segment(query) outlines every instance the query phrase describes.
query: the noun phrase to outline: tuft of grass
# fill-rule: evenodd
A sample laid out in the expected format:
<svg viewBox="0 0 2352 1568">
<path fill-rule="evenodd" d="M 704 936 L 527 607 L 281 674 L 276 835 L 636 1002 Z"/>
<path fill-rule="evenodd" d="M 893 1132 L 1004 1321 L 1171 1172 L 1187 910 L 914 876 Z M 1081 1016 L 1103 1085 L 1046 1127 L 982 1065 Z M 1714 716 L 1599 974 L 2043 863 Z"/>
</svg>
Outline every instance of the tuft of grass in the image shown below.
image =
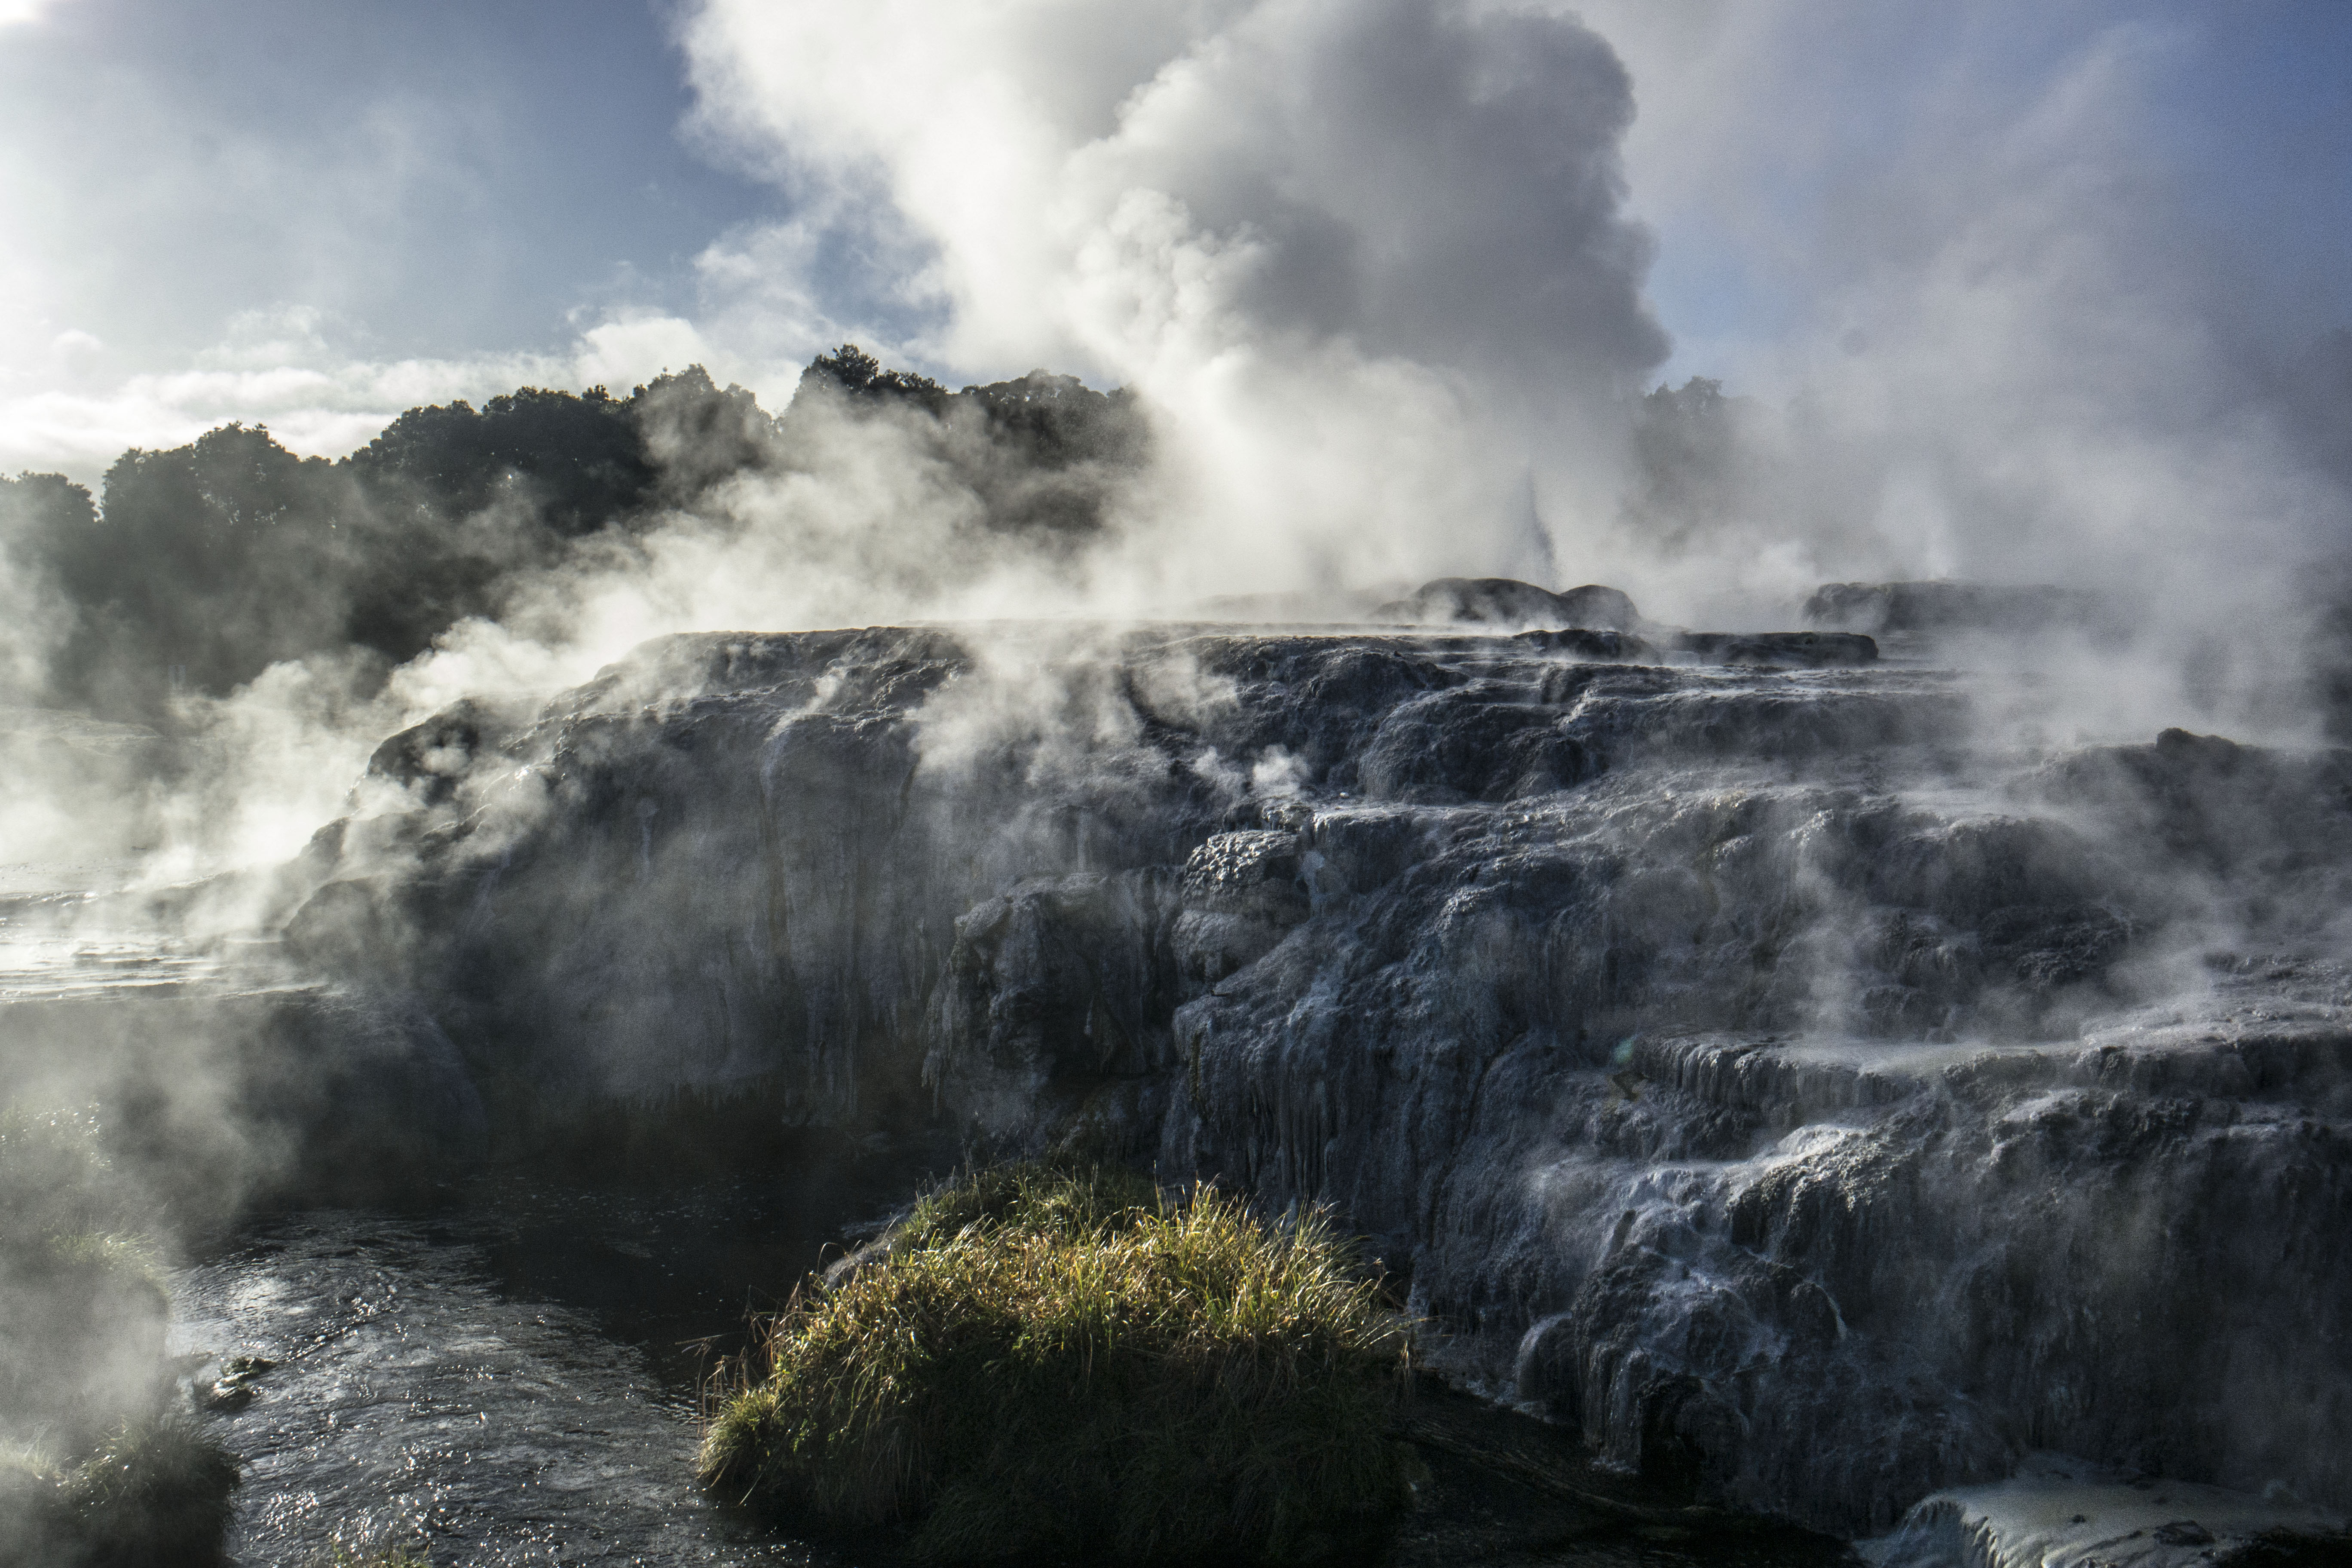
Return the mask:
<svg viewBox="0 0 2352 1568">
<path fill-rule="evenodd" d="M 69 1282 L 92 1294 L 118 1297 L 169 1313 L 169 1289 L 152 1247 L 142 1237 L 122 1234 L 51 1233 L 25 1247 L 18 1267 L 34 1279 L 63 1284 Z"/>
<path fill-rule="evenodd" d="M 138 1217 L 134 1195 L 108 1161 L 94 1109 L 38 1110 L 12 1102 L 0 1107 L 0 1236 L 21 1237 L 50 1232 L 106 1232 L 134 1227 Z"/>
<path fill-rule="evenodd" d="M 63 1479 L 57 1505 L 63 1522 L 82 1548 L 82 1560 L 97 1568 L 134 1565 L 217 1563 L 228 1522 L 230 1494 L 240 1482 L 238 1461 L 225 1447 L 184 1416 L 167 1415 L 121 1424 Z"/>
<path fill-rule="evenodd" d="M 910 1521 L 912 1555 L 934 1563 L 1097 1554 L 1137 1563 L 1309 1561 L 1361 1550 L 1389 1529 L 1406 1500 L 1409 1456 L 1386 1432 L 1401 1391 L 1405 1338 L 1345 1243 L 1316 1215 L 1276 1228 L 1211 1188 L 1172 1204 L 1131 1173 L 1063 1163 L 978 1172 L 928 1196 L 905 1223 L 887 1255 L 826 1293 L 800 1295 L 772 1321 L 706 1431 L 699 1464 L 705 1482 L 729 1495 L 806 1510 L 845 1528 Z"/>
<path fill-rule="evenodd" d="M 935 1245 L 974 1226 L 995 1226 L 1015 1219 L 1031 1230 L 1063 1231 L 1074 1236 L 1114 1233 L 1162 1213 L 1160 1189 L 1150 1177 L 1124 1167 L 1061 1158 L 996 1165 L 970 1172 L 925 1194 L 894 1231 L 893 1243 L 898 1249 Z"/>
<path fill-rule="evenodd" d="M 151 1407 L 162 1384 L 170 1302 L 165 1282 L 150 1249 L 134 1237 L 80 1234 L 0 1237 L 0 1425 L 19 1431 L 40 1431 L 68 1454 L 86 1449 L 110 1427 Z"/>
<path fill-rule="evenodd" d="M 0 1563 L 155 1568 L 218 1563 L 238 1468 L 235 1458 L 186 1418 L 163 1412 L 173 1388 L 165 1337 L 171 1307 L 164 1277 L 149 1243 L 131 1233 L 142 1211 L 136 1192 L 111 1169 L 95 1114 L 85 1110 L 37 1111 L 15 1105 L 0 1107 L 0 1431 L 38 1434 L 50 1452 L 13 1446 L 0 1450 L 0 1510 L 11 1523 L 0 1531 Z"/>
</svg>

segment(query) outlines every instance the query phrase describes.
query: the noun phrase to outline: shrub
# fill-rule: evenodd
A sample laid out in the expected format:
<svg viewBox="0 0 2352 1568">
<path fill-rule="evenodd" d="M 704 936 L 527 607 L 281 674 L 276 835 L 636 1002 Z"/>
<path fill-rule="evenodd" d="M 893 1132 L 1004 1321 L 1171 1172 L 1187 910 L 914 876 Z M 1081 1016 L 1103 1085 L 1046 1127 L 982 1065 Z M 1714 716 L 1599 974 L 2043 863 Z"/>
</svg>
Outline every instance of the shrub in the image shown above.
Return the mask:
<svg viewBox="0 0 2352 1568">
<path fill-rule="evenodd" d="M 1301 1562 L 1360 1546 L 1391 1524 L 1405 1498 L 1406 1454 L 1386 1432 L 1402 1384 L 1404 1335 L 1319 1215 L 1272 1228 L 1213 1189 L 1169 1204 L 1143 1179 L 1110 1170 L 1024 1165 L 973 1174 L 926 1198 L 880 1256 L 824 1292 L 800 1295 L 767 1326 L 754 1359 L 706 1431 L 700 1464 L 705 1481 L 733 1495 L 810 1510 L 841 1527 L 913 1521 L 912 1553 L 930 1562 L 1108 1552 L 1129 1562 Z"/>
<path fill-rule="evenodd" d="M 136 1217 L 134 1197 L 106 1160 L 97 1121 L 87 1111 L 37 1112 L 12 1106 L 0 1109 L 0 1433 L 40 1433 L 44 1444 L 68 1453 L 89 1448 L 110 1427 L 149 1408 L 163 1370 L 170 1303 L 163 1275 L 146 1242 L 134 1235 L 112 1234 Z"/>
<path fill-rule="evenodd" d="M 17 1440 L 0 1447 L 0 1568 L 70 1563 L 84 1568 L 134 1564 L 148 1568 L 218 1563 L 238 1468 L 233 1456 L 186 1417 L 162 1413 L 173 1390 L 164 1336 L 171 1308 L 165 1281 L 147 1241 L 121 1232 L 139 1214 L 135 1193 L 110 1168 L 96 1120 L 82 1111 L 39 1112 L 0 1107 L 0 1435 L 38 1437 L 38 1448 Z"/>
<path fill-rule="evenodd" d="M 65 1478 L 57 1506 L 68 1532 L 81 1546 L 80 1561 L 97 1568 L 217 1563 L 228 1521 L 230 1494 L 240 1481 L 237 1460 L 218 1443 L 184 1417 L 170 1415 L 123 1424 Z"/>
<path fill-rule="evenodd" d="M 112 1232 L 134 1226 L 140 1215 L 131 1193 L 113 1170 L 103 1151 L 100 1127 L 91 1110 L 40 1110 L 14 1104 L 0 1107 L 0 1237 L 19 1242 L 50 1234 Z"/>
</svg>

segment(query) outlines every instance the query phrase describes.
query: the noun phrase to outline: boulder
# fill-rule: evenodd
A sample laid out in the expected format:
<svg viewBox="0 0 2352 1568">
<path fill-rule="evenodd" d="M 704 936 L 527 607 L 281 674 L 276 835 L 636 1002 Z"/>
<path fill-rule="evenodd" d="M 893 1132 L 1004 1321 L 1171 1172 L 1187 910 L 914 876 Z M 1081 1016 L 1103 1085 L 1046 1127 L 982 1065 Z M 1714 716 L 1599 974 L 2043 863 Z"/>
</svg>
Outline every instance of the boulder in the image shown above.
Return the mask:
<svg viewBox="0 0 2352 1568">
<path fill-rule="evenodd" d="M 1822 584 L 1803 605 L 1804 620 L 1814 626 L 1870 634 L 1887 632 L 2029 632 L 2072 627 L 2096 628 L 2104 618 L 2104 605 L 2095 594 L 2049 585 L 2013 585 L 1935 580 Z"/>
<path fill-rule="evenodd" d="M 1424 584 L 1408 598 L 1381 605 L 1372 613 L 1372 618 L 1422 624 L 1456 623 L 1597 630 L 1632 631 L 1641 625 L 1640 615 L 1629 597 L 1618 589 L 1591 584 L 1557 594 L 1521 581 L 1501 578 L 1444 578 Z"/>
</svg>

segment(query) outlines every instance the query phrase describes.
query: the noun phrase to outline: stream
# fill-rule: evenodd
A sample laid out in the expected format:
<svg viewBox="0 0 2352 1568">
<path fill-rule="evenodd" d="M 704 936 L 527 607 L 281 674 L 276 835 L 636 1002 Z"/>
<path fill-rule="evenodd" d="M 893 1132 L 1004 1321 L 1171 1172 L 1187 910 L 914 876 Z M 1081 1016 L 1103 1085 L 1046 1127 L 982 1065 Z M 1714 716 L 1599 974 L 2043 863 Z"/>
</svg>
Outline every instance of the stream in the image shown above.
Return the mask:
<svg viewBox="0 0 2352 1568">
<path fill-rule="evenodd" d="M 426 1545 L 437 1563 L 814 1563 L 831 1559 L 773 1535 L 703 1495 L 692 1481 L 698 1381 L 709 1339 L 738 1344 L 747 1308 L 772 1305 L 751 1281 L 797 1279 L 822 1245 L 795 1209 L 751 1182 L 645 1194 L 496 1179 L 466 1185 L 425 1213 L 316 1210 L 265 1222 L 175 1276 L 175 1349 L 188 1354 L 258 1355 L 278 1363 L 256 1381 L 253 1404 L 216 1417 L 218 1433 L 246 1464 L 230 1546 L 240 1564 L 322 1563 L 336 1546 Z"/>
</svg>

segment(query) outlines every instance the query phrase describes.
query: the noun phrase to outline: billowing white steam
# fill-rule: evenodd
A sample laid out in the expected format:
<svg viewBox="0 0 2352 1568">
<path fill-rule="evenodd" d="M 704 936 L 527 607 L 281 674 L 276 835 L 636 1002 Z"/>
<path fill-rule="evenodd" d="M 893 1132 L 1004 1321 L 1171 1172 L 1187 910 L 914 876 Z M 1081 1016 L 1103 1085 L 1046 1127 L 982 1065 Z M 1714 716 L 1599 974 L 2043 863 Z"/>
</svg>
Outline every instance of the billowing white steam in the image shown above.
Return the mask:
<svg viewBox="0 0 2352 1568">
<path fill-rule="evenodd" d="M 900 322 L 871 345 L 961 382 L 1055 367 L 1138 390 L 1159 428 L 1157 468 L 1118 501 L 1107 543 L 1070 557 L 1009 549 L 981 529 L 919 415 L 854 421 L 804 410 L 807 467 L 743 477 L 708 516 L 677 518 L 624 557 L 553 574 L 506 626 L 461 626 L 362 711 L 317 695 L 315 677 L 271 676 L 238 700 L 257 763 L 299 757 L 278 791 L 245 776 L 197 818 L 258 852 L 299 844 L 378 736 L 467 691 L 547 690 L 664 630 L 1164 610 L 1222 593 L 1326 595 L 1460 573 L 1620 584 L 1652 615 L 1695 623 L 1786 625 L 1804 592 L 1823 579 L 1948 574 L 2110 590 L 2124 621 L 2161 637 L 2079 666 L 2082 700 L 2048 737 L 2141 736 L 2163 725 L 2291 733 L 2299 586 L 2352 532 L 2344 491 L 2299 454 L 2253 362 L 2261 343 L 2141 150 L 2162 41 L 2136 26 L 2084 27 L 2041 74 L 1993 83 L 1984 28 L 1892 21 L 1863 38 L 1841 7 L 1768 0 L 1737 7 L 1541 0 L 884 0 L 856 6 L 704 0 L 679 18 L 707 137 L 770 173 L 793 196 L 793 221 L 714 247 L 701 339 L 730 355 L 803 355 L 845 321 Z M 1717 364 L 1744 400 L 1677 510 L 1644 510 L 1625 426 L 1669 346 L 1643 294 L 1654 244 L 1633 214 L 1703 211 L 1791 303 L 1792 320 Z M 1879 92 L 1869 144 L 1839 141 L 1853 63 L 1878 58 L 1893 73 L 1938 68 L 1916 103 Z"/>
<path fill-rule="evenodd" d="M 1234 3 L 773 5 L 711 0 L 684 34 L 711 127 L 767 160 L 814 216 L 866 236 L 866 253 L 920 257 L 906 285 L 937 323 L 919 347 L 932 361 L 1006 374 L 1049 363 L 1138 388 L 1160 412 L 1171 472 L 1139 508 L 1149 544 L 1109 575 L 1145 580 L 1165 598 L 1204 590 L 1297 589 L 1462 572 L 1538 572 L 1550 542 L 1529 519 L 1528 474 L 1546 521 L 1606 521 L 1616 479 L 1608 436 L 1667 343 L 1640 296 L 1651 244 L 1622 215 L 1618 144 L 1634 112 L 1631 81 L 1605 42 L 1570 17 L 1526 8 L 1405 0 L 1271 0 Z"/>
</svg>

